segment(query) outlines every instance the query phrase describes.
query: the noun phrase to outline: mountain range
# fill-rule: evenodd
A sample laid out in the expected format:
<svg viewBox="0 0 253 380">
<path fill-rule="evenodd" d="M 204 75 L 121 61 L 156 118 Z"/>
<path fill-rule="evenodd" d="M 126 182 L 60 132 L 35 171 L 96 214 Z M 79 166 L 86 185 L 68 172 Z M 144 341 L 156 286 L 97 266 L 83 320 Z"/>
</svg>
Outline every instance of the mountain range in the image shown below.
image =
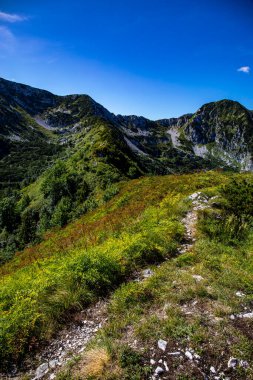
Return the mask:
<svg viewBox="0 0 253 380">
<path fill-rule="evenodd" d="M 97 131 L 102 125 L 108 133 L 107 137 L 103 136 L 103 141 L 96 141 L 96 149 L 89 144 L 86 150 L 87 155 L 91 154 L 99 159 L 108 154 L 105 150 L 118 150 L 115 155 L 111 152 L 112 163 L 122 175 L 130 177 L 145 173 L 165 174 L 204 168 L 210 168 L 217 167 L 248 171 L 252 171 L 253 167 L 252 157 L 253 149 L 253 112 L 247 109 L 237 102 L 229 100 L 223 100 L 206 104 L 194 113 L 175 118 L 164 119 L 153 121 L 137 116 L 114 115 L 87 95 L 77 95 L 57 96 L 47 91 L 41 90 L 25 85 L 0 79 L 0 168 L 2 188 L 18 185 L 21 181 L 25 180 L 25 184 L 30 183 L 70 147 L 75 150 L 83 138 L 92 141 Z M 20 163 L 13 170 L 16 161 Z"/>
</svg>

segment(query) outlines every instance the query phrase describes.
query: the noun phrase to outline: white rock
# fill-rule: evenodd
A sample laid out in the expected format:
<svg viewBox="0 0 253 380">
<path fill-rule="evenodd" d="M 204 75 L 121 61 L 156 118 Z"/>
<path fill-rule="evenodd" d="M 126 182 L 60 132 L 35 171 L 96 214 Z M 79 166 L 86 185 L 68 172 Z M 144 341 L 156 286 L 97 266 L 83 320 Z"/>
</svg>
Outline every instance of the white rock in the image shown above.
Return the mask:
<svg viewBox="0 0 253 380">
<path fill-rule="evenodd" d="M 153 365 L 157 362 L 153 359 L 150 359 L 150 364 Z"/>
<path fill-rule="evenodd" d="M 234 294 L 239 297 L 244 297 L 245 295 L 243 292 L 239 291 L 238 291 Z"/>
<path fill-rule="evenodd" d="M 54 369 L 57 365 L 58 364 L 58 360 L 56 359 L 52 360 L 50 360 L 49 363 L 49 367 Z"/>
<path fill-rule="evenodd" d="M 164 371 L 164 369 L 162 367 L 158 366 L 155 371 L 155 374 L 158 375 L 162 374 Z"/>
<path fill-rule="evenodd" d="M 195 353 L 194 354 L 194 358 L 198 360 L 201 359 L 200 355 L 199 355 Z"/>
<path fill-rule="evenodd" d="M 163 360 L 161 359 L 157 362 L 161 364 L 163 363 Z"/>
<path fill-rule="evenodd" d="M 249 367 L 249 363 L 248 362 L 244 360 L 240 360 L 239 362 L 239 366 L 243 368 L 248 368 Z"/>
<path fill-rule="evenodd" d="M 232 315 L 230 315 L 230 319 L 233 320 L 235 319 L 235 317 L 232 313 Z"/>
<path fill-rule="evenodd" d="M 253 312 L 250 312 L 246 313 L 242 313 L 238 315 L 240 318 L 253 318 Z"/>
<path fill-rule="evenodd" d="M 194 200 L 198 198 L 201 193 L 202 192 L 198 192 L 191 194 L 189 197 L 190 200 Z"/>
<path fill-rule="evenodd" d="M 39 379 L 41 378 L 48 372 L 49 368 L 48 363 L 44 363 L 40 365 L 36 370 L 35 375 L 35 379 Z"/>
<path fill-rule="evenodd" d="M 146 278 L 151 277 L 152 276 L 154 272 L 150 269 L 149 268 L 145 270 L 142 272 L 143 277 Z"/>
<path fill-rule="evenodd" d="M 193 356 L 191 352 L 190 351 L 186 351 L 185 354 L 186 357 L 191 360 L 193 359 Z"/>
<path fill-rule="evenodd" d="M 216 373 L 216 371 L 214 367 L 212 365 L 210 368 L 210 372 L 214 374 Z"/>
<path fill-rule="evenodd" d="M 174 356 L 181 355 L 181 352 L 177 351 L 175 352 L 171 352 L 166 354 L 169 355 Z"/>
<path fill-rule="evenodd" d="M 51 380 L 52 380 L 57 376 L 55 374 L 51 374 L 49 378 Z"/>
<path fill-rule="evenodd" d="M 163 340 L 164 339 L 159 339 L 158 342 L 158 347 L 163 351 L 165 351 L 167 346 L 167 341 Z"/>
<path fill-rule="evenodd" d="M 193 278 L 198 282 L 202 281 L 203 280 L 205 279 L 200 275 L 192 275 Z"/>
<path fill-rule="evenodd" d="M 233 357 L 231 357 L 228 362 L 228 368 L 235 368 L 238 364 L 238 359 L 237 359 Z"/>
<path fill-rule="evenodd" d="M 166 372 L 167 371 L 168 373 L 169 369 L 169 368 L 166 361 L 163 362 Z"/>
</svg>

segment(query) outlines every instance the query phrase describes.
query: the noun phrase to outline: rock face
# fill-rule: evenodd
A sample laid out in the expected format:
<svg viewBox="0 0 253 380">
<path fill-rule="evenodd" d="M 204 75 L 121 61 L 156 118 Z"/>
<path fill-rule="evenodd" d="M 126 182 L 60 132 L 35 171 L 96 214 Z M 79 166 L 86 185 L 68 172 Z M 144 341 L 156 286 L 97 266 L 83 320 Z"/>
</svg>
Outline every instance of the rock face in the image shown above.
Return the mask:
<svg viewBox="0 0 253 380">
<path fill-rule="evenodd" d="M 237 102 L 229 100 L 221 100 L 223 101 L 209 103 L 201 107 L 195 114 L 185 116 L 187 117 L 176 119 L 169 119 L 172 121 L 167 123 L 169 129 L 169 133 L 174 130 L 180 137 L 176 148 L 188 149 L 193 151 L 196 156 L 217 160 L 226 165 L 243 170 L 253 170 L 252 152 L 253 144 L 253 123 L 252 112 L 248 110 Z"/>
</svg>

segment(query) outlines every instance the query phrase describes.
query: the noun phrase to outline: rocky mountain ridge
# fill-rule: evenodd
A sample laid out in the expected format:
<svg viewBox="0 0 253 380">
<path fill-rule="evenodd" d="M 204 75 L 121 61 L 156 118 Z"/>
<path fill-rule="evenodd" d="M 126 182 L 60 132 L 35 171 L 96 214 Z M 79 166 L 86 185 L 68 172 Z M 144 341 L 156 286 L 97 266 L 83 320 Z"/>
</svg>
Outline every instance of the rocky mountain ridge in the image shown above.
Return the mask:
<svg viewBox="0 0 253 380">
<path fill-rule="evenodd" d="M 174 172 L 185 165 L 185 161 L 194 163 L 199 162 L 201 167 L 210 166 L 230 167 L 241 170 L 253 170 L 252 156 L 253 144 L 253 117 L 251 112 L 237 102 L 226 100 L 209 103 L 203 106 L 195 114 L 187 114 L 180 117 L 153 121 L 147 119 L 143 117 L 115 115 L 107 110 L 87 95 L 76 95 L 58 96 L 46 91 L 0 79 L 1 112 L 0 122 L 1 128 L 0 133 L 1 139 L 6 139 L 17 142 L 30 140 L 34 140 L 32 134 L 37 133 L 48 138 L 44 130 L 49 130 L 65 136 L 81 131 L 88 123 L 93 124 L 93 119 L 99 118 L 113 125 L 119 132 L 138 162 L 142 162 L 146 172 L 157 170 L 162 173 Z M 2 141 L 2 156 L 4 153 L 4 145 Z M 195 169 L 193 165 L 190 169 Z"/>
</svg>

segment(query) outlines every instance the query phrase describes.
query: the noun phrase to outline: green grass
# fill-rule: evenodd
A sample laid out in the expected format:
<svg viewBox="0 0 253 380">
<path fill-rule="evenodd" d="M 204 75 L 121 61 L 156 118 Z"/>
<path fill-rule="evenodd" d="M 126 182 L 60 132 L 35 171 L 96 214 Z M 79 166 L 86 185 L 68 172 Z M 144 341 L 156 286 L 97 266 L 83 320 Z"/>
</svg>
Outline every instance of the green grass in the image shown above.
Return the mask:
<svg viewBox="0 0 253 380">
<path fill-rule="evenodd" d="M 23 355 L 32 340 L 47 338 L 64 321 L 67 311 L 76 310 L 114 289 L 134 271 L 148 263 L 152 264 L 174 255 L 184 233 L 180 220 L 188 206 L 184 201 L 187 195 L 200 188 L 208 186 L 211 181 L 218 184 L 218 177 L 215 172 L 201 175 L 156 177 L 145 178 L 121 185 L 120 193 L 107 204 L 64 229 L 49 234 L 44 242 L 37 246 L 29 248 L 2 267 L 1 302 L 2 319 L 1 338 L 1 363 L 5 359 L 16 359 Z"/>
<path fill-rule="evenodd" d="M 110 365 L 102 373 L 97 375 L 93 379 L 146 379 L 145 374 L 152 373 L 149 362 L 150 356 L 150 347 L 156 349 L 158 338 L 166 339 L 170 351 L 184 350 L 188 347 L 192 347 L 201 358 L 199 366 L 203 372 L 208 373 L 210 366 L 219 367 L 230 379 L 240 379 L 249 380 L 253 378 L 252 320 L 232 320 L 229 315 L 243 312 L 245 308 L 252 309 L 253 257 L 253 236 L 249 229 L 247 237 L 243 236 L 241 240 L 233 241 L 228 244 L 220 228 L 210 236 L 207 223 L 200 217 L 198 227 L 198 239 L 192 250 L 180 256 L 172 258 L 164 263 L 159 267 L 153 267 L 156 274 L 142 282 L 128 282 L 121 285 L 112 295 L 109 305 L 109 318 L 108 323 L 92 344 L 92 347 L 103 347 L 110 356 Z M 203 379 L 200 371 L 194 372 L 194 368 L 186 360 L 178 361 L 169 357 L 171 379 Z M 230 357 L 248 361 L 249 369 L 238 368 L 233 371 L 228 372 L 227 363 Z M 131 359 L 138 358 L 142 370 L 133 369 Z M 128 348 L 125 352 L 129 358 L 122 363 L 121 353 L 126 344 Z M 217 193 L 217 187 L 213 186 L 204 192 L 214 195 Z M 77 379 L 78 371 L 69 373 L 69 379 Z M 198 282 L 193 278 L 195 274 L 201 275 L 204 279 Z M 239 291 L 243 292 L 246 297 L 240 298 L 235 294 Z M 117 372 L 112 375 L 111 368 L 118 368 Z M 219 176 L 219 179 L 226 183 L 226 179 Z M 128 347 L 135 345 L 135 350 Z"/>
<path fill-rule="evenodd" d="M 110 317 L 108 325 L 102 334 L 102 341 L 116 353 L 127 328 L 131 327 L 135 337 L 147 349 L 161 337 L 169 340 L 171 345 L 179 341 L 182 346 L 188 344 L 189 338 L 193 347 L 205 353 L 205 346 L 200 346 L 200 342 L 206 342 L 206 338 L 215 339 L 211 326 L 205 324 L 205 317 L 199 313 L 191 317 L 186 317 L 181 309 L 182 305 L 198 300 L 200 306 L 209 308 L 219 316 L 241 309 L 238 299 L 234 294 L 236 290 L 246 291 L 248 303 L 250 299 L 252 268 L 252 259 L 245 246 L 237 247 L 227 247 L 221 243 L 214 242 L 199 230 L 200 237 L 193 251 L 174 258 L 185 232 L 181 220 L 190 205 L 187 198 L 191 193 L 201 190 L 207 193 L 215 194 L 220 184 L 229 181 L 230 175 L 215 172 L 197 173 L 199 174 L 156 177 L 146 177 L 121 184 L 117 195 L 106 204 L 63 229 L 59 229 L 47 235 L 41 244 L 27 249 L 1 268 L 2 275 L 0 300 L 1 316 L 0 354 L 2 366 L 22 358 L 28 349 L 36 342 L 47 339 L 65 322 L 68 315 L 108 294 L 113 293 L 110 305 Z M 128 282 L 133 272 L 150 264 L 155 270 L 155 275 L 141 284 Z M 250 352 L 246 337 L 235 339 L 234 350 L 244 350 L 249 358 Z M 129 374 L 129 367 L 126 366 L 121 373 L 122 379 L 133 379 Z M 198 284 L 193 278 L 192 274 L 203 275 L 204 281 Z M 156 264 L 163 262 L 165 258 L 170 259 L 156 269 Z M 117 354 L 114 365 L 121 367 Z M 224 337 L 221 335 L 221 347 L 225 346 Z M 229 335 L 235 330 L 228 324 Z M 143 361 L 146 356 L 141 353 Z"/>
</svg>

